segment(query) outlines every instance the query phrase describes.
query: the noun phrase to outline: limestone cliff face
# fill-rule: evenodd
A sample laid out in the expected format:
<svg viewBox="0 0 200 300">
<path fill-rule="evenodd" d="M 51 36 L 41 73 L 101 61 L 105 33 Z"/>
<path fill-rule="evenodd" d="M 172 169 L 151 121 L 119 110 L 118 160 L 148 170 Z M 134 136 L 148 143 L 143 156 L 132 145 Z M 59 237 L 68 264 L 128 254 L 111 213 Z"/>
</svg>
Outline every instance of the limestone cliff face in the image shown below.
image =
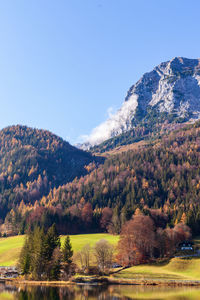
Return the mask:
<svg viewBox="0 0 200 300">
<path fill-rule="evenodd" d="M 149 110 L 156 110 L 157 113 L 165 113 L 182 118 L 186 121 L 200 118 L 200 59 L 189 59 L 180 57 L 176 57 L 169 61 L 162 63 L 156 67 L 149 73 L 145 73 L 139 81 L 130 88 L 124 101 L 117 113 L 93 130 L 87 141 L 83 146 L 87 148 L 98 144 L 106 140 L 129 130 L 138 124 L 146 117 Z"/>
</svg>

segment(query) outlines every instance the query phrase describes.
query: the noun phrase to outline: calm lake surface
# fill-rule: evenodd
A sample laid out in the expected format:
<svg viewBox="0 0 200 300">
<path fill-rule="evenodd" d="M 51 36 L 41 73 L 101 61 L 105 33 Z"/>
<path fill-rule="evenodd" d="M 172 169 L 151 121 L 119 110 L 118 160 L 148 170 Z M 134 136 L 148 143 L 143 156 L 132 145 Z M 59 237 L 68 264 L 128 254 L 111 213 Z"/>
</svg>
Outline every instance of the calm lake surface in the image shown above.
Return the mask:
<svg viewBox="0 0 200 300">
<path fill-rule="evenodd" d="M 183 287 L 179 288 L 153 287 L 117 285 L 104 287 L 100 286 L 95 286 L 87 285 L 67 287 L 58 287 L 24 286 L 16 287 L 9 285 L 0 284 L 0 300 L 58 300 L 70 299 L 71 300 L 116 300 L 120 299 L 124 300 L 137 299 L 152 299 L 156 300 L 159 299 L 166 300 L 164 299 L 175 300 L 187 300 L 200 299 L 200 289 L 195 288 Z"/>
</svg>

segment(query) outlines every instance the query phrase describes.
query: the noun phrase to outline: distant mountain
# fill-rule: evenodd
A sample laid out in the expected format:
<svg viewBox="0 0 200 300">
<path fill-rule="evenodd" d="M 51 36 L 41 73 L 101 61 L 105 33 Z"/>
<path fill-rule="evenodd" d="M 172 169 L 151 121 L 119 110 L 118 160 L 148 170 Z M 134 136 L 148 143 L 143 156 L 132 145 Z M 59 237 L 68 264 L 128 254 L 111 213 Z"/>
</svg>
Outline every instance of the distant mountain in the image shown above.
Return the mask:
<svg viewBox="0 0 200 300">
<path fill-rule="evenodd" d="M 76 177 L 87 174 L 87 170 L 86 166 L 93 162 L 97 163 L 100 160 L 88 153 L 74 147 L 64 140 L 48 131 L 44 130 L 34 129 L 19 125 L 8 127 L 0 131 L 0 188 L 1 192 L 0 199 L 1 218 L 12 205 L 19 204 L 22 200 L 26 203 L 33 203 L 49 192 L 50 188 L 57 187 L 72 180 Z"/>
<path fill-rule="evenodd" d="M 154 132 L 158 124 L 171 123 L 180 123 L 188 121 L 192 121 L 200 118 L 200 59 L 190 59 L 179 57 L 175 57 L 170 61 L 164 62 L 153 69 L 153 71 L 144 74 L 140 80 L 130 88 L 122 106 L 113 116 L 93 130 L 87 141 L 82 146 L 83 149 L 87 149 L 111 139 L 110 144 L 120 145 L 120 143 L 113 142 L 112 138 L 125 134 L 121 139 L 123 144 L 133 142 L 135 137 L 140 138 L 147 134 Z"/>
</svg>

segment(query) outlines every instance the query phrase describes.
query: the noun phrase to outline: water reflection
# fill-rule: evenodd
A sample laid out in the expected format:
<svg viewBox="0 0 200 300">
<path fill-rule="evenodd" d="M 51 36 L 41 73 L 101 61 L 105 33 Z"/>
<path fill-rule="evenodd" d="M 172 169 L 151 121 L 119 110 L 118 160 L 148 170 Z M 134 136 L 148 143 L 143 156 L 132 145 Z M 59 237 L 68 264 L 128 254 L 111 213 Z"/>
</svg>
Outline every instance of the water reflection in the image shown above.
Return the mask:
<svg viewBox="0 0 200 300">
<path fill-rule="evenodd" d="M 16 287 L 2 284 L 0 287 L 0 299 L 9 300 L 15 299 L 18 300 L 62 300 L 66 299 L 75 300 L 118 300 L 143 299 L 182 300 L 187 300 L 200 299 L 200 289 L 184 287 L 180 288 L 154 287 L 136 286 L 92 286 L 87 285 L 77 286 L 58 287 L 32 286 L 24 286 Z"/>
<path fill-rule="evenodd" d="M 83 286 L 79 288 L 73 287 L 59 287 L 61 288 L 55 287 L 41 287 L 27 288 L 22 290 L 17 293 L 17 295 L 16 299 L 19 300 L 34 300 L 38 299 L 43 300 L 61 300 L 68 299 L 72 300 L 85 299 L 103 299 L 101 300 L 108 299 L 115 299 L 113 298 L 109 298 L 107 295 L 106 288 L 104 287 L 97 287 Z"/>
</svg>

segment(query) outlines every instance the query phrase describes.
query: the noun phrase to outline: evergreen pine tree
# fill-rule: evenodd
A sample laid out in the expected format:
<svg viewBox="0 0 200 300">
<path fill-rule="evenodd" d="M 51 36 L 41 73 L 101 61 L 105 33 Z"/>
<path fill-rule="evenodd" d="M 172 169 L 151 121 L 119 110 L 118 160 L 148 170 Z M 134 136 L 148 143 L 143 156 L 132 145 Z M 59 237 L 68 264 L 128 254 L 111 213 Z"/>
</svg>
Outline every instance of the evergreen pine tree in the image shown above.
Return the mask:
<svg viewBox="0 0 200 300">
<path fill-rule="evenodd" d="M 71 237 L 67 236 L 64 242 L 64 245 L 62 249 L 63 258 L 63 262 L 69 263 L 68 264 L 72 262 L 71 257 L 72 259 L 73 253 L 72 247 L 71 243 L 70 238 Z"/>
<path fill-rule="evenodd" d="M 49 270 L 48 279 L 53 280 L 59 280 L 61 268 L 61 252 L 59 247 L 55 248 L 57 249 L 54 249 L 51 260 L 49 263 L 49 268 L 48 268 Z"/>
<path fill-rule="evenodd" d="M 31 260 L 30 245 L 32 236 L 30 233 L 26 238 L 24 244 L 20 253 L 18 265 L 18 267 L 22 275 L 25 275 L 29 273 L 30 269 Z"/>
<path fill-rule="evenodd" d="M 54 223 L 48 230 L 44 243 L 44 248 L 45 256 L 46 260 L 50 261 L 54 250 L 55 249 L 58 247 L 60 248 L 60 238 L 57 231 L 56 226 Z"/>
<path fill-rule="evenodd" d="M 31 247 L 31 263 L 30 270 L 34 279 L 36 279 L 40 280 L 41 278 L 42 273 L 46 272 L 45 271 L 45 262 L 44 243 L 45 237 L 43 229 L 41 229 L 38 227 L 37 226 L 34 230 L 33 235 L 33 243 Z"/>
<path fill-rule="evenodd" d="M 30 274 L 32 278 L 36 280 L 47 279 L 53 280 L 59 279 L 61 265 L 61 261 L 60 240 L 58 233 L 57 233 L 55 225 L 51 226 L 46 234 L 45 234 L 43 229 L 41 229 L 39 227 L 35 227 L 33 232 L 29 233 L 26 239 L 23 247 L 20 254 L 18 267 L 22 274 Z"/>
<path fill-rule="evenodd" d="M 119 234 L 121 229 L 121 224 L 119 216 L 120 212 L 119 207 L 117 204 L 113 210 L 112 223 L 112 229 L 114 234 Z"/>
</svg>

